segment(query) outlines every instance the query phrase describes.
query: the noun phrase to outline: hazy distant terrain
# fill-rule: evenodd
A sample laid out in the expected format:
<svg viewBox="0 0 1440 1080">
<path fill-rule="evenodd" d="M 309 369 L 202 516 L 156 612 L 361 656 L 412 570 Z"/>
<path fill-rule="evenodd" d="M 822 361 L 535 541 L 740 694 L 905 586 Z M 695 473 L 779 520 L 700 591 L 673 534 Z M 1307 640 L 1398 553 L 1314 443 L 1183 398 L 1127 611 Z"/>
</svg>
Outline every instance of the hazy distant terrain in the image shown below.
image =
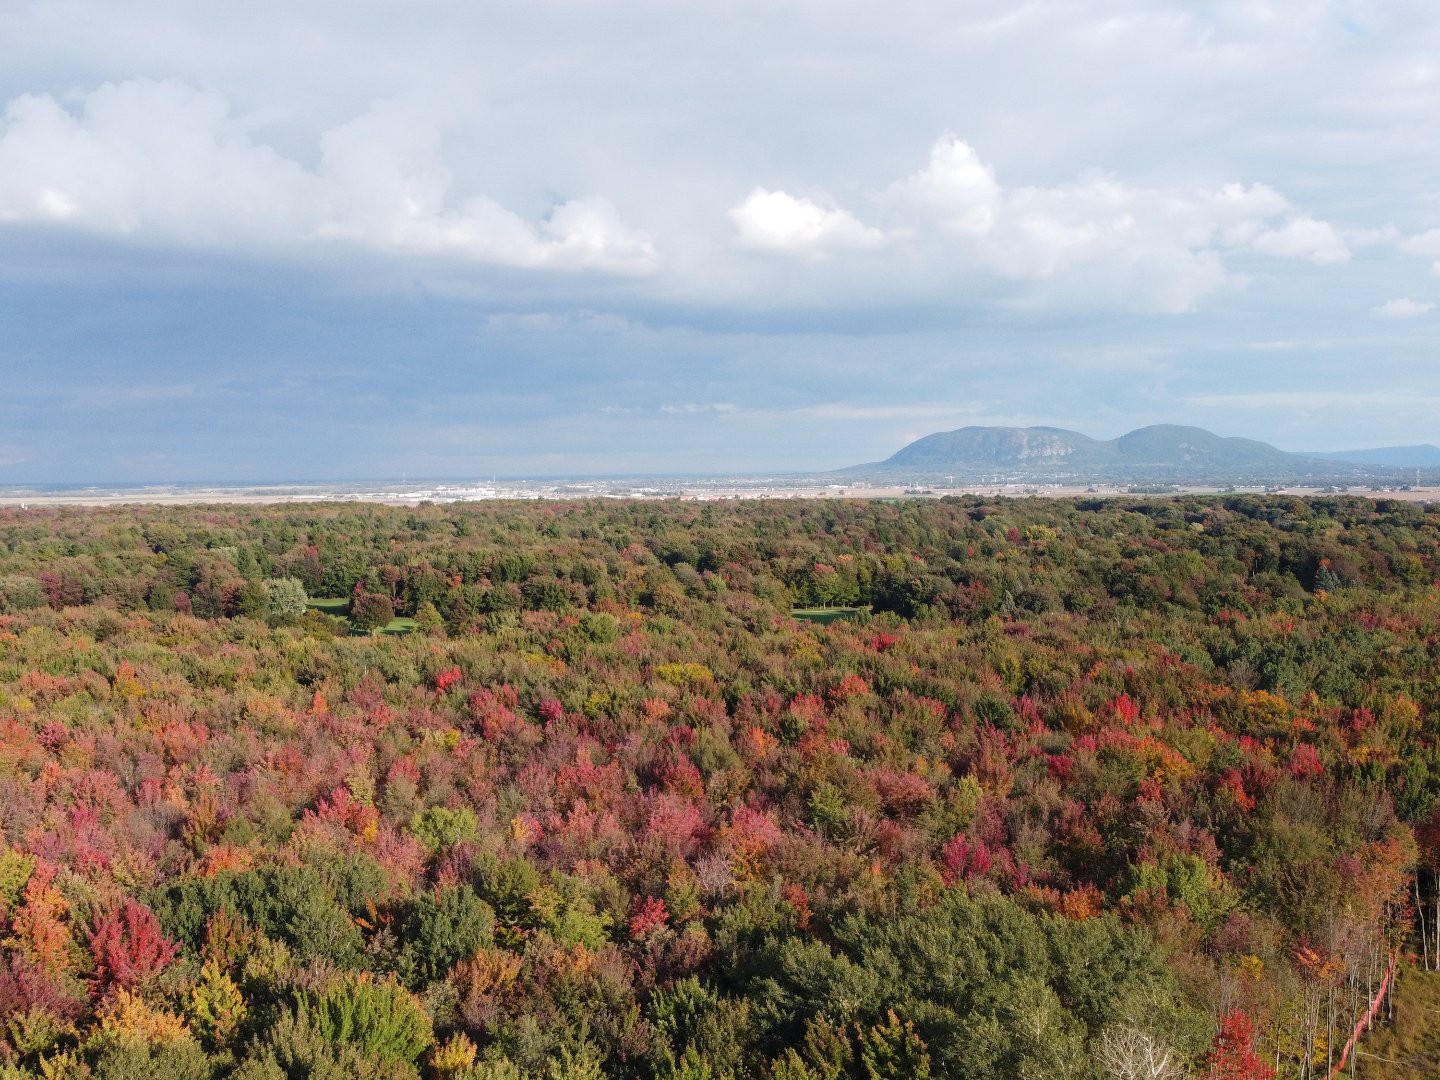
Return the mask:
<svg viewBox="0 0 1440 1080">
<path fill-rule="evenodd" d="M 1440 472 L 1440 451 L 1431 445 L 1319 455 L 1288 452 L 1257 440 L 1223 437 L 1201 428 L 1177 425 L 1153 425 L 1110 440 L 1099 440 L 1075 431 L 1050 427 L 969 427 L 931 434 L 909 444 L 883 461 L 842 470 L 849 475 L 902 478 L 924 481 L 942 478 L 1060 483 L 1207 484 L 1397 484 L 1416 478 L 1402 476 L 1399 470 L 1419 468 Z"/>
<path fill-rule="evenodd" d="M 410 505 L 534 499 L 728 499 L 743 498 L 892 497 L 907 494 L 945 495 L 967 492 L 998 494 L 1164 493 L 1174 488 L 1215 491 L 1224 488 L 1288 488 L 1299 494 L 1335 489 L 1407 491 L 1412 498 L 1427 499 L 1440 484 L 1440 448 L 1430 445 L 1319 453 L 1290 453 L 1258 440 L 1222 437 L 1198 427 L 1155 424 L 1108 441 L 1056 427 L 969 427 L 927 435 L 906 445 L 885 460 L 826 472 L 776 471 L 771 473 L 521 477 L 476 479 L 430 478 L 271 482 L 240 484 L 41 484 L 0 487 L 0 506 L 233 503 L 375 502 Z"/>
<path fill-rule="evenodd" d="M 1317 453 L 1313 456 L 1335 461 L 1377 466 L 1387 466 L 1401 468 L 1440 468 L 1440 447 L 1428 444 Z"/>
</svg>

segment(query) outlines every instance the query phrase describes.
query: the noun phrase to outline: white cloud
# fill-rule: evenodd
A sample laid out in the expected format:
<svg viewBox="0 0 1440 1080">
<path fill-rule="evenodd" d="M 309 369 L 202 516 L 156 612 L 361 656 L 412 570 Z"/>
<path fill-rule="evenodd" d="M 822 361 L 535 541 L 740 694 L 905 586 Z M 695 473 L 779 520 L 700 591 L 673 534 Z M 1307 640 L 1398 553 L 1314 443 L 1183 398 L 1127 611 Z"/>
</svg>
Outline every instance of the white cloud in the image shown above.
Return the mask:
<svg viewBox="0 0 1440 1080">
<path fill-rule="evenodd" d="M 967 407 L 950 404 L 916 404 L 860 405 L 844 402 L 831 402 L 797 408 L 783 411 L 786 415 L 799 416 L 819 420 L 854 422 L 864 422 L 898 420 L 932 420 L 938 423 L 949 422 L 965 413 Z"/>
<path fill-rule="evenodd" d="M 914 236 L 948 238 L 952 256 L 981 271 L 1020 282 L 1044 283 L 1052 299 L 1058 291 L 1108 306 L 1168 312 L 1186 312 L 1212 292 L 1245 284 L 1245 277 L 1224 265 L 1227 256 L 1248 251 L 1279 257 L 1300 257 L 1322 265 L 1349 259 L 1347 244 L 1331 224 L 1295 213 L 1285 197 L 1267 185 L 1230 182 L 1210 191 L 1138 186 L 1093 169 L 1068 184 L 1005 188 L 971 145 L 949 134 L 933 144 L 927 167 L 886 189 L 885 198 Z"/>
<path fill-rule="evenodd" d="M 1407 238 L 1401 241 L 1399 245 L 1402 251 L 1427 258 L 1440 258 L 1440 228 L 1433 228 L 1425 232 Z"/>
<path fill-rule="evenodd" d="M 1431 302 L 1423 302 L 1408 298 L 1393 298 L 1378 306 L 1371 309 L 1371 313 L 1377 317 L 1389 319 L 1404 319 L 1422 316 L 1435 308 L 1435 304 Z"/>
<path fill-rule="evenodd" d="M 939 139 L 932 147 L 927 168 L 892 186 L 892 194 L 917 206 L 928 209 L 936 215 L 942 228 L 961 235 L 981 236 L 993 228 L 1002 193 L 992 167 L 982 161 L 969 144 L 951 135 Z"/>
<path fill-rule="evenodd" d="M 1108 176 L 1094 173 L 1069 186 L 1020 188 L 1008 194 L 1000 227 L 992 232 L 993 246 L 989 254 L 1008 276 L 1038 280 L 1050 279 L 1077 266 L 1116 256 L 1140 255 L 1153 243 L 1154 235 L 1137 213 L 1139 193 Z"/>
<path fill-rule="evenodd" d="M 740 411 L 737 406 L 731 403 L 696 403 L 688 402 L 676 404 L 662 404 L 659 408 L 659 412 L 666 415 L 686 415 L 715 414 L 721 416 L 731 416 Z"/>
<path fill-rule="evenodd" d="M 222 95 L 174 81 L 135 80 L 104 85 L 83 96 L 74 111 L 47 95 L 25 95 L 10 102 L 0 123 L 0 221 L 48 224 L 163 243 L 285 250 L 339 241 L 400 254 L 437 255 L 506 266 L 647 274 L 659 265 L 653 238 L 625 224 L 613 204 L 594 195 L 559 203 L 538 223 L 529 222 L 483 195 L 455 203 L 451 198 L 452 177 L 441 156 L 437 131 L 399 107 L 383 105 L 321 135 L 319 164 L 312 170 L 252 138 Z"/>
<path fill-rule="evenodd" d="M 1257 236 L 1266 230 L 1266 223 L 1291 209 L 1289 200 L 1264 183 L 1246 184 L 1232 182 L 1223 185 L 1216 191 L 1202 195 L 1193 201 L 1182 198 L 1179 203 L 1189 208 L 1193 216 L 1191 231 L 1186 234 L 1186 242 L 1197 247 L 1215 245 L 1228 249 L 1242 249 L 1253 244 Z"/>
<path fill-rule="evenodd" d="M 661 268 L 656 239 L 626 222 L 613 202 L 594 194 L 559 202 L 537 216 L 524 217 L 486 194 L 463 195 L 446 157 L 458 154 L 425 109 L 387 101 L 318 134 L 314 163 L 267 145 L 222 94 L 172 80 L 108 83 L 69 102 L 40 94 L 13 98 L 0 121 L 0 221 L 38 223 L 166 244 L 283 253 L 351 246 L 377 252 L 512 267 L 648 275 Z M 1029 286 L 1011 300 L 1034 306 L 1185 312 L 1218 291 L 1241 287 L 1247 279 L 1228 262 L 1242 252 L 1332 264 L 1350 259 L 1349 243 L 1376 242 L 1382 230 L 1348 232 L 1300 211 L 1268 185 L 1231 183 L 1207 190 L 1139 185 L 1096 170 L 1065 184 L 1006 187 L 971 143 L 949 134 L 935 140 L 920 170 L 878 189 L 868 220 L 824 198 L 759 187 L 727 212 L 738 249 L 821 263 L 847 252 L 903 252 L 895 259 L 876 259 L 866 273 L 885 275 L 884 288 L 938 291 L 989 279 Z M 720 295 L 726 273 L 739 282 L 745 274 L 720 266 L 686 214 L 668 216 L 684 266 L 671 291 Z M 819 296 L 847 279 L 834 268 L 781 283 L 785 295 Z M 1440 248 L 1436 230 L 1402 243 L 1418 253 Z"/>
<path fill-rule="evenodd" d="M 52 223 L 123 235 L 143 234 L 198 243 L 230 238 L 243 229 L 257 242 L 272 242 L 314 223 L 323 207 L 323 190 L 318 178 L 249 139 L 229 120 L 227 103 L 220 95 L 176 83 L 139 81 L 101 86 L 85 97 L 77 116 L 50 96 L 24 95 L 8 103 L 0 130 L 0 221 Z"/>
<path fill-rule="evenodd" d="M 1342 234 L 1346 242 L 1352 247 L 1370 247 L 1385 244 L 1394 244 L 1399 238 L 1400 234 L 1398 229 L 1392 224 L 1387 224 L 1383 226 L 1372 228 L 1353 228 L 1344 230 Z"/>
<path fill-rule="evenodd" d="M 1406 253 L 1436 260 L 1431 265 L 1430 272 L 1433 276 L 1440 277 L 1440 228 L 1433 228 L 1425 232 L 1401 240 L 1398 245 L 1399 249 Z"/>
<path fill-rule="evenodd" d="M 865 225 L 843 208 L 824 206 L 807 198 L 793 196 L 784 191 L 772 191 L 757 186 L 744 202 L 730 209 L 728 214 L 736 230 L 737 242 L 743 247 L 761 251 L 819 257 L 836 250 L 875 248 L 884 242 L 886 236 L 879 230 Z"/>
<path fill-rule="evenodd" d="M 626 225 L 613 203 L 599 195 L 571 200 L 556 206 L 541 225 L 543 259 L 559 264 L 621 271 L 646 272 L 655 268 L 658 262 L 654 241 L 649 234 Z"/>
<path fill-rule="evenodd" d="M 566 312 L 554 311 L 525 311 L 497 313 L 487 316 L 484 324 L 487 331 L 499 333 L 556 333 L 568 331 L 583 333 L 614 335 L 644 332 L 644 325 L 613 313 L 589 311 Z"/>
<path fill-rule="evenodd" d="M 1335 390 L 1261 391 L 1189 395 L 1179 399 L 1183 404 L 1223 410 L 1239 409 L 1266 412 L 1320 412 L 1331 410 L 1352 414 L 1357 410 L 1368 409 L 1391 415 L 1420 412 L 1430 415 L 1440 404 L 1440 396 L 1412 389 L 1400 390 L 1362 391 L 1352 387 Z"/>
<path fill-rule="evenodd" d="M 933 142 L 923 168 L 878 190 L 875 203 L 883 228 L 866 225 L 845 210 L 759 187 L 730 214 L 741 247 L 764 252 L 817 256 L 885 244 L 898 259 L 874 264 L 871 273 L 910 275 L 912 287 L 967 288 L 987 278 L 1026 286 L 1012 301 L 1022 306 L 1123 309 L 1176 313 L 1190 311 L 1208 295 L 1244 286 L 1250 279 L 1227 263 L 1242 254 L 1304 259 L 1321 266 L 1343 262 L 1351 256 L 1345 238 L 1333 225 L 1297 211 L 1285 196 L 1266 184 L 1230 182 L 1211 189 L 1136 185 L 1106 172 L 1091 169 L 1069 183 L 1007 187 L 972 145 L 950 133 Z"/>
<path fill-rule="evenodd" d="M 1318 265 L 1332 265 L 1349 261 L 1351 254 L 1345 241 L 1333 225 L 1307 216 L 1294 217 L 1280 227 L 1267 230 L 1255 238 L 1253 246 L 1256 251 L 1269 256 L 1306 259 Z"/>
</svg>

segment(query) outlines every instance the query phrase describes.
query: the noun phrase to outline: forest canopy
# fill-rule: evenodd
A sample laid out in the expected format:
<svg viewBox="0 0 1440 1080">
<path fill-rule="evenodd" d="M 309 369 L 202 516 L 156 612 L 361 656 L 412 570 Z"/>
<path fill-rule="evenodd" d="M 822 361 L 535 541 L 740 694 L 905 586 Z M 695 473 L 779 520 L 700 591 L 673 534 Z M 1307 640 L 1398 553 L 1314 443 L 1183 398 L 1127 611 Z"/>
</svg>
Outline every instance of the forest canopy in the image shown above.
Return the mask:
<svg viewBox="0 0 1440 1080">
<path fill-rule="evenodd" d="M 0 510 L 0 1078 L 595 1078 L 831 1080 L 902 1078 L 1326 1076 L 1397 954 L 1435 958 L 1440 822 L 1440 509 L 1393 501 L 1241 495 L 1170 499 L 488 503 L 473 504 Z"/>
</svg>

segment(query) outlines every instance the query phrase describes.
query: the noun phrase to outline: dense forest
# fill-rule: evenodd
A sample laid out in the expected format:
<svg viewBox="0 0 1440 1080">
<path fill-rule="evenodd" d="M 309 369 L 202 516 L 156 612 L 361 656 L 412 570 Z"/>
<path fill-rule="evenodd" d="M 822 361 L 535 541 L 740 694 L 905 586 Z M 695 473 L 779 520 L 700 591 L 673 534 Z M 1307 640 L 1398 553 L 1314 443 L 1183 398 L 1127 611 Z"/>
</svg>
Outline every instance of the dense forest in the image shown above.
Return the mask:
<svg viewBox="0 0 1440 1080">
<path fill-rule="evenodd" d="M 0 510 L 0 1078 L 447 1080 L 813 1080 L 1329 1077 L 1394 964 L 1434 966 L 1440 954 L 1440 508 L 1385 501 L 1237 496 L 1193 499 L 526 503 Z"/>
</svg>

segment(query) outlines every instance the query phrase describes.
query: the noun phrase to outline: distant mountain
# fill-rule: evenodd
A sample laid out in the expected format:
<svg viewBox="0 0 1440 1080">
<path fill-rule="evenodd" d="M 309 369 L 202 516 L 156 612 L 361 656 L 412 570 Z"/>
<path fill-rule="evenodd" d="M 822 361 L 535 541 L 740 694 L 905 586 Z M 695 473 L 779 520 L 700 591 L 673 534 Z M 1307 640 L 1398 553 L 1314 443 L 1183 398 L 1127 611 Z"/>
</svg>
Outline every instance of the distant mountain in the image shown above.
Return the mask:
<svg viewBox="0 0 1440 1080">
<path fill-rule="evenodd" d="M 1071 430 L 1048 427 L 968 427 L 926 436 L 902 448 L 885 461 L 843 470 L 847 474 L 924 478 L 944 476 L 985 481 L 1231 483 L 1357 482 L 1373 475 L 1376 469 L 1364 463 L 1314 455 L 1289 453 L 1257 440 L 1222 437 L 1198 427 L 1154 424 L 1112 440 L 1098 440 Z"/>
<path fill-rule="evenodd" d="M 1440 467 L 1440 448 L 1432 444 L 1415 445 L 1344 451 L 1322 452 L 1309 455 L 1330 460 L 1366 465 L 1406 468 L 1431 468 Z"/>
<path fill-rule="evenodd" d="M 1297 456 L 1260 441 L 1234 437 L 1222 437 L 1197 427 L 1173 425 L 1155 425 L 1134 430 L 1114 441 L 1126 464 L 1167 468 L 1230 469 L 1261 468 L 1291 466 Z"/>
<path fill-rule="evenodd" d="M 953 431 L 930 434 L 908 445 L 877 466 L 881 469 L 936 469 L 985 466 L 1005 468 L 1061 465 L 1079 467 L 1108 463 L 1115 459 L 1115 444 L 1100 442 L 1075 431 L 1046 427 L 1015 428 L 970 426 Z"/>
</svg>

